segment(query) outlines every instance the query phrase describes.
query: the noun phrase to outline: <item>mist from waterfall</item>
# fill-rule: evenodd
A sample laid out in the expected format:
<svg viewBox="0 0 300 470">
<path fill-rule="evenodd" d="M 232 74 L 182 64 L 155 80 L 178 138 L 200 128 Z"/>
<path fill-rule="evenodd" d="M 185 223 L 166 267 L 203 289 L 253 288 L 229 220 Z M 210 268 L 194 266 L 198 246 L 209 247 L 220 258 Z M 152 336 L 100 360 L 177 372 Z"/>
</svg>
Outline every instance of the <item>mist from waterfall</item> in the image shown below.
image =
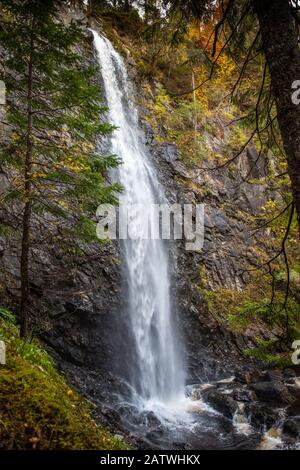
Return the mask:
<svg viewBox="0 0 300 470">
<path fill-rule="evenodd" d="M 141 239 L 139 235 L 141 229 L 138 215 L 133 209 L 130 214 L 130 229 L 131 239 L 122 241 L 128 287 L 129 313 L 129 325 L 134 342 L 135 359 L 130 374 L 130 382 L 138 397 L 145 403 L 158 403 L 172 406 L 184 397 L 184 376 L 179 344 L 173 323 L 170 300 L 170 282 L 167 250 L 162 240 Z M 109 40 L 93 31 L 95 48 L 101 69 L 105 96 L 108 108 L 108 121 L 117 128 L 110 139 L 109 151 L 119 156 L 122 162 L 118 170 L 117 178 L 124 188 L 120 200 L 121 204 L 125 202 L 130 206 L 137 204 L 148 205 L 167 201 L 160 185 L 150 156 L 143 142 L 143 133 L 139 126 L 137 109 L 131 98 L 132 90 L 123 58 L 114 48 Z M 150 212 L 150 226 L 154 227 L 159 222 Z"/>
</svg>

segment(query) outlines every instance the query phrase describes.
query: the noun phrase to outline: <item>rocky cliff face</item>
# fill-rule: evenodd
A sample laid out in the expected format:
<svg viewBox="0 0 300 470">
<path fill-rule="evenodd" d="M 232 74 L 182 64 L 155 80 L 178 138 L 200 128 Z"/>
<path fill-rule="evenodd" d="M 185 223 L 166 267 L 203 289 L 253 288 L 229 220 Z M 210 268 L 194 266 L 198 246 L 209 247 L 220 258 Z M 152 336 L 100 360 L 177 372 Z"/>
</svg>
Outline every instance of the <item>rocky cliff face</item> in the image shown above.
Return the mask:
<svg viewBox="0 0 300 470">
<path fill-rule="evenodd" d="M 145 130 L 147 144 L 157 164 L 157 168 L 163 185 L 167 190 L 170 202 L 184 204 L 205 204 L 205 218 L 204 245 L 201 252 L 187 251 L 184 242 L 178 243 L 175 251 L 176 269 L 174 284 L 174 294 L 178 301 L 179 316 L 184 326 L 184 334 L 190 356 L 189 363 L 194 370 L 205 368 L 198 353 L 205 344 L 212 351 L 215 361 L 213 367 L 225 371 L 232 368 L 232 354 L 237 367 L 240 361 L 245 363 L 245 358 L 241 358 L 242 349 L 253 346 L 253 332 L 250 330 L 238 335 L 228 331 L 225 324 L 226 312 L 223 317 L 217 316 L 210 310 L 204 292 L 222 288 L 226 288 L 236 291 L 243 291 L 249 279 L 243 268 L 252 263 L 255 251 L 264 247 L 264 242 L 253 234 L 251 223 L 255 216 L 259 215 L 261 208 L 267 201 L 270 193 L 266 184 L 252 184 L 237 180 L 234 174 L 226 169 L 212 172 L 204 169 L 189 169 L 180 158 L 180 154 L 175 144 L 167 142 L 157 144 L 153 130 L 147 121 L 142 119 Z M 256 151 L 250 148 L 246 153 L 244 174 L 250 171 L 257 172 L 261 171 L 258 167 L 254 166 L 250 156 Z M 207 145 L 214 145 L 217 152 L 217 144 L 207 136 Z M 197 333 L 192 321 L 198 322 Z M 203 353 L 206 361 L 210 354 Z"/>
</svg>

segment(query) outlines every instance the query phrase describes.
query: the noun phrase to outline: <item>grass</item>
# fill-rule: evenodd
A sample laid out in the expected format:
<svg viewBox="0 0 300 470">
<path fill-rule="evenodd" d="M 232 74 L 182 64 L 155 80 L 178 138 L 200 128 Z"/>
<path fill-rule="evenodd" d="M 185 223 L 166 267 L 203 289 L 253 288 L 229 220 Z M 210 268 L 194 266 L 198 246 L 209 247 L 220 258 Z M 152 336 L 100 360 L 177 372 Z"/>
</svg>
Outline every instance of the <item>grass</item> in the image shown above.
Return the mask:
<svg viewBox="0 0 300 470">
<path fill-rule="evenodd" d="M 49 355 L 40 346 L 36 341 L 26 342 L 18 338 L 18 329 L 15 324 L 13 315 L 8 310 L 0 308 L 0 338 L 6 342 L 7 360 L 6 365 L 0 365 L 0 449 L 85 449 L 104 450 L 127 449 L 126 445 L 113 437 L 110 433 L 96 424 L 92 417 L 92 408 L 90 404 L 71 389 L 57 371 Z"/>
</svg>

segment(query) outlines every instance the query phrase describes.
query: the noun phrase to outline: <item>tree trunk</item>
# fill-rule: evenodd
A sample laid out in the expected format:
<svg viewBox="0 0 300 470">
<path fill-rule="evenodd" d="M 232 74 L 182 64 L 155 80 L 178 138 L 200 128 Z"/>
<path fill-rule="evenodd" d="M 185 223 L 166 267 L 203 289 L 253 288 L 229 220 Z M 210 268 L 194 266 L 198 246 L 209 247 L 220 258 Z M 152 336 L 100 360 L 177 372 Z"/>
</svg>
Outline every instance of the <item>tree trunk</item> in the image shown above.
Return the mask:
<svg viewBox="0 0 300 470">
<path fill-rule="evenodd" d="M 289 0 L 254 0 L 254 6 L 259 22 L 263 44 L 263 48 L 269 69 L 271 80 L 272 92 L 275 99 L 277 110 L 277 116 L 283 143 L 287 158 L 288 164 L 288 171 L 291 181 L 294 200 L 297 213 L 298 226 L 300 231 L 300 106 L 293 104 L 291 97 L 292 93 L 292 83 L 296 80 L 300 80 L 300 53 L 298 43 L 298 38 L 295 26 L 295 22 L 290 9 Z"/>
<path fill-rule="evenodd" d="M 24 200 L 25 202 L 23 215 L 22 228 L 21 261 L 20 266 L 21 288 L 20 315 L 20 337 L 26 337 L 29 331 L 28 324 L 29 290 L 29 261 L 30 239 L 30 230 L 32 203 L 31 188 L 32 154 L 33 147 L 32 138 L 32 91 L 33 69 L 33 48 L 34 50 L 33 31 L 34 25 L 32 21 L 31 39 L 30 42 L 30 53 L 28 69 L 27 102 L 27 127 L 26 150 L 24 165 Z"/>
</svg>

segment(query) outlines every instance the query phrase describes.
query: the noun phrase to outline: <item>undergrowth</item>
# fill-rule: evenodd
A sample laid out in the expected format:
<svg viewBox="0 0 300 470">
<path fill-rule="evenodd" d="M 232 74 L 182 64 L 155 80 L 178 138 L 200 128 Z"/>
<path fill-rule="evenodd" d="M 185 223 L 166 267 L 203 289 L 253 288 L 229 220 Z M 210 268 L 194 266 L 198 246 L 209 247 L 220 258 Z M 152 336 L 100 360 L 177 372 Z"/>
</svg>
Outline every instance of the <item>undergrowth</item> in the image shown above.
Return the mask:
<svg viewBox="0 0 300 470">
<path fill-rule="evenodd" d="M 52 360 L 46 351 L 40 346 L 36 340 L 24 341 L 18 337 L 18 329 L 15 323 L 15 318 L 9 310 L 0 307 L 0 339 L 5 341 L 7 358 L 6 365 L 0 365 L 0 449 L 105 449 L 109 450 L 118 449 L 126 449 L 126 445 L 113 437 L 104 429 L 96 424 L 91 415 L 92 406 L 69 387 L 55 368 Z"/>
</svg>

